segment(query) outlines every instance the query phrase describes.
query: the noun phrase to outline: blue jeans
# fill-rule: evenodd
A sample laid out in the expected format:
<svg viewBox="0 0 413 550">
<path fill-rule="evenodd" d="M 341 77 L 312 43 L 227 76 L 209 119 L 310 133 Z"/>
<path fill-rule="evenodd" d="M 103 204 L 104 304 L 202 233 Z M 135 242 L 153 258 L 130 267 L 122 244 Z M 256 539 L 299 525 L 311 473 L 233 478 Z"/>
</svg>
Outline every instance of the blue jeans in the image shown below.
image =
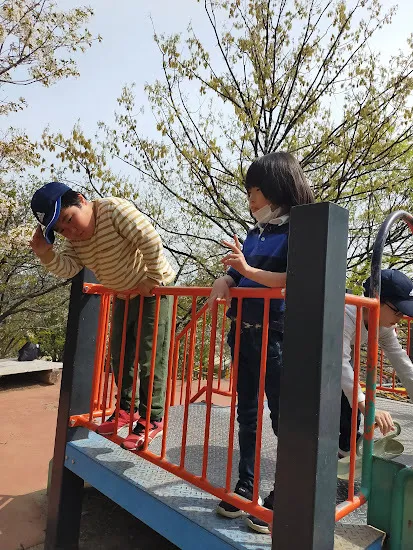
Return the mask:
<svg viewBox="0 0 413 550">
<path fill-rule="evenodd" d="M 239 445 L 240 449 L 239 480 L 252 487 L 254 479 L 255 452 L 258 408 L 258 392 L 259 388 L 262 334 L 262 328 L 246 328 L 242 327 L 241 331 L 238 370 L 238 380 L 237 384 L 238 400 Z M 269 329 L 267 356 L 265 388 L 274 435 L 278 434 L 279 401 L 280 391 L 280 378 L 282 366 L 282 353 L 283 333 Z M 235 323 L 232 323 L 228 338 L 228 343 L 231 349 L 232 360 L 234 358 L 235 336 Z"/>
</svg>

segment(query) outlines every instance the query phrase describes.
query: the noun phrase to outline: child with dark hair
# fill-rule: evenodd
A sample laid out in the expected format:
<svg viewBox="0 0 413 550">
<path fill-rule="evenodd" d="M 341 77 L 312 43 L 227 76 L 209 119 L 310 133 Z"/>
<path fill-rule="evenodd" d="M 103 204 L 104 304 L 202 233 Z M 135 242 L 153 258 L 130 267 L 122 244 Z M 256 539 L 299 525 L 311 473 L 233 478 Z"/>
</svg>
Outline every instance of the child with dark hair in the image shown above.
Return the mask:
<svg viewBox="0 0 413 550">
<path fill-rule="evenodd" d="M 402 347 L 397 337 L 395 328 L 404 315 L 413 317 L 413 282 L 408 276 L 396 269 L 386 269 L 381 271 L 380 309 L 379 326 L 379 344 L 387 358 L 401 380 L 411 398 L 413 394 L 413 364 L 407 353 Z M 352 409 L 354 380 L 353 361 L 353 352 L 356 336 L 356 324 L 357 310 L 356 306 L 345 305 L 343 340 L 341 414 L 340 418 L 339 459 L 350 455 Z M 375 424 L 380 430 L 384 436 L 395 428 L 389 411 L 375 409 Z M 360 339 L 362 345 L 366 343 L 368 338 L 368 310 L 363 308 Z M 365 415 L 365 396 L 359 384 L 358 391 L 357 430 L 359 430 L 361 414 Z M 370 277 L 363 283 L 365 296 L 369 296 L 371 279 Z M 361 435 L 358 431 L 357 438 Z"/>
<path fill-rule="evenodd" d="M 61 182 L 50 182 L 34 193 L 31 204 L 34 215 L 40 223 L 30 243 L 33 250 L 47 269 L 61 278 L 73 278 L 84 266 L 93 271 L 100 283 L 118 292 L 135 289 L 138 295 L 130 297 L 126 327 L 126 341 L 121 392 L 117 397 L 120 401 L 118 430 L 129 424 L 130 409 L 134 410 L 134 431 L 123 441 L 123 447 L 129 450 L 140 449 L 144 443 L 145 425 L 150 422 L 149 441 L 162 434 L 170 324 L 170 300 L 168 296 L 161 295 L 154 382 L 150 415 L 147 409 L 156 301 L 152 291 L 156 286 L 169 285 L 175 279 L 174 271 L 165 257 L 160 236 L 141 212 L 129 201 L 115 197 L 98 199 L 91 202 Z M 119 370 L 125 300 L 116 298 L 114 309 L 111 352 L 113 369 L 117 383 Z M 139 361 L 140 373 L 139 398 L 132 395 L 137 324 L 141 307 L 143 318 L 139 349 Z M 115 430 L 115 414 L 97 428 L 98 434 L 111 435 Z M 60 252 L 53 251 L 54 231 L 66 238 L 63 248 Z M 40 224 L 45 227 L 44 235 Z"/>
<path fill-rule="evenodd" d="M 234 287 L 284 287 L 286 280 L 289 223 L 289 212 L 293 206 L 314 203 L 314 197 L 299 163 L 291 154 L 285 152 L 269 153 L 255 160 L 248 169 L 245 182 L 250 210 L 257 223 L 247 236 L 242 249 L 236 235 L 233 243 L 223 242 L 232 251 L 222 259 L 224 265 L 229 268 L 226 275 L 216 280 L 212 288 L 209 303 L 211 308 L 215 300 L 224 299 L 229 303 L 229 288 Z M 257 422 L 264 299 L 243 299 L 241 335 L 238 361 L 237 406 L 240 450 L 239 479 L 235 488 L 235 493 L 251 501 L 254 478 L 255 448 Z M 270 304 L 268 342 L 265 387 L 274 435 L 278 434 L 279 399 L 284 317 L 284 300 L 272 299 Z M 234 359 L 235 325 L 237 313 L 237 299 L 231 302 L 228 314 L 232 321 L 228 342 Z M 231 519 L 243 515 L 243 511 L 221 500 L 217 509 L 218 513 Z M 248 526 L 258 532 L 269 533 L 268 524 L 249 515 L 246 520 Z M 272 510 L 274 491 L 264 499 L 264 506 Z"/>
</svg>

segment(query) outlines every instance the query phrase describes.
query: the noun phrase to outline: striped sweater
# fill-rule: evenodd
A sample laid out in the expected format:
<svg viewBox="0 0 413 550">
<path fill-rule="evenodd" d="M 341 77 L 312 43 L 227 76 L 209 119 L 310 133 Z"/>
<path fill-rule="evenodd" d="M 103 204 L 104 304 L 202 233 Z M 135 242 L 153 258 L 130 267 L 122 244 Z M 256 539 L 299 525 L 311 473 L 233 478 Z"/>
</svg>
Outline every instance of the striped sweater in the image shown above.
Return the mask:
<svg viewBox="0 0 413 550">
<path fill-rule="evenodd" d="M 62 250 L 58 253 L 51 251 L 41 259 L 46 268 L 57 276 L 64 278 L 72 278 L 84 267 L 89 268 L 103 285 L 117 291 L 129 290 L 137 287 L 140 282 L 146 278 L 152 279 L 157 285 L 170 283 L 174 280 L 175 274 L 171 266 L 165 257 L 161 240 L 159 235 L 154 228 L 144 216 L 132 203 L 124 199 L 112 197 L 97 200 L 93 202 L 95 217 L 95 230 L 93 236 L 85 241 L 73 241 L 65 240 Z"/>
</svg>

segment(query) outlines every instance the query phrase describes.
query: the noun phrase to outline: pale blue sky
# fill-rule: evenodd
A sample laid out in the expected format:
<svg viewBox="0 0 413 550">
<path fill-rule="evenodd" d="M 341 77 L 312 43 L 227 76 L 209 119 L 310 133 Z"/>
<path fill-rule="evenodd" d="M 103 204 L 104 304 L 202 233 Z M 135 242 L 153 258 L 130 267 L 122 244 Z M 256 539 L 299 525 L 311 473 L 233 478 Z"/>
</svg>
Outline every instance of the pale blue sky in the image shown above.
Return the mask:
<svg viewBox="0 0 413 550">
<path fill-rule="evenodd" d="M 96 43 L 86 54 L 77 56 L 80 78 L 61 81 L 48 89 L 38 85 L 3 88 L 3 92 L 11 99 L 23 94 L 30 106 L 24 111 L 1 120 L 2 129 L 12 126 L 25 129 L 31 139 L 35 140 L 39 138 L 44 128 L 49 125 L 52 131 L 61 131 L 67 135 L 78 119 L 88 135 L 94 132 L 98 121 L 111 122 L 122 85 L 135 81 L 137 105 L 145 104 L 144 84 L 161 76 L 160 56 L 153 39 L 152 17 L 157 31 L 167 33 L 184 32 L 191 21 L 202 39 L 213 46 L 213 38 L 203 11 L 203 3 L 195 0 L 159 0 L 152 2 L 137 0 L 94 0 L 89 3 L 96 12 L 89 27 L 93 34 L 101 34 L 104 41 L 100 44 Z M 398 12 L 391 27 L 387 27 L 374 42 L 374 46 L 381 49 L 384 59 L 404 46 L 409 33 L 413 30 L 413 0 L 400 0 Z M 57 0 L 59 7 L 67 9 L 83 4 L 78 0 Z M 152 119 L 147 116 L 147 133 L 152 134 Z M 385 7 L 393 4 L 393 0 L 383 0 Z"/>
</svg>

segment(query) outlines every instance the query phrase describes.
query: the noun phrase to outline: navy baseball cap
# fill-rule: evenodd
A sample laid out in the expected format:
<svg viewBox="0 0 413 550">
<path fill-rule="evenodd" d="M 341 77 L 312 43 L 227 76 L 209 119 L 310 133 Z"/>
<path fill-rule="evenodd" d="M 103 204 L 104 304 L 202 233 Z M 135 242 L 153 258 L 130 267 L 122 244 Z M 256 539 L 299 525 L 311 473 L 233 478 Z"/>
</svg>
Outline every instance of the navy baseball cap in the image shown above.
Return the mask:
<svg viewBox="0 0 413 550">
<path fill-rule="evenodd" d="M 405 315 L 413 318 L 413 281 L 401 271 L 393 269 L 386 269 L 381 271 L 381 290 L 380 295 L 381 301 L 388 301 L 396 308 Z M 368 296 L 370 289 L 370 276 L 364 283 L 365 295 Z"/>
<path fill-rule="evenodd" d="M 44 235 L 49 244 L 54 244 L 54 236 L 53 227 L 59 217 L 61 209 L 61 198 L 66 192 L 71 190 L 71 188 L 64 184 L 59 182 L 51 182 L 46 184 L 34 193 L 31 202 L 31 207 L 34 214 L 37 219 L 45 228 Z"/>
</svg>

